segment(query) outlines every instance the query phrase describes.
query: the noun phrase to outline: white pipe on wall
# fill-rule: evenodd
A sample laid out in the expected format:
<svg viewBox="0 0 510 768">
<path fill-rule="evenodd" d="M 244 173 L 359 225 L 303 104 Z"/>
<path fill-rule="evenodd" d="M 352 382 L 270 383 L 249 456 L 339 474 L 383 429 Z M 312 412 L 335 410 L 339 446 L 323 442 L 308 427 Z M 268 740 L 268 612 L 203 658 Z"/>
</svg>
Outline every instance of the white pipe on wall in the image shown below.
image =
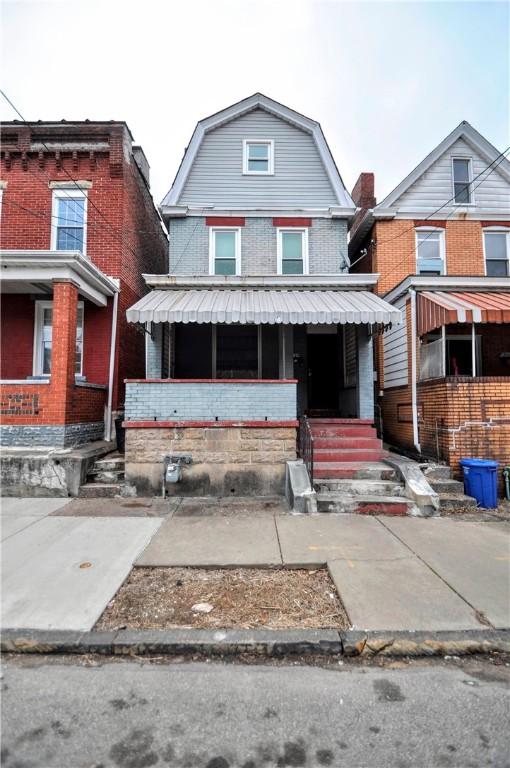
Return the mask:
<svg viewBox="0 0 510 768">
<path fill-rule="evenodd" d="M 114 380 L 115 360 L 116 338 L 117 329 L 118 307 L 119 290 L 114 293 L 113 299 L 111 335 L 109 369 L 108 395 L 105 430 L 105 440 L 110 442 L 112 435 L 112 413 L 113 391 Z"/>
</svg>

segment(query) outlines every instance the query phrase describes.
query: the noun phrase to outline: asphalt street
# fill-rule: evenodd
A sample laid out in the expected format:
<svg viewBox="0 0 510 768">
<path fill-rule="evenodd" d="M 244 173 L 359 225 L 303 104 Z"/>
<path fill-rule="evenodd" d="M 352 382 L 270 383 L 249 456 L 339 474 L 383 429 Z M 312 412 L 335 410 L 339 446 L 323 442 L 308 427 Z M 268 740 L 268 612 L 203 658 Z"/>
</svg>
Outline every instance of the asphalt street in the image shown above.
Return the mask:
<svg viewBox="0 0 510 768">
<path fill-rule="evenodd" d="M 201 662 L 176 664 L 100 660 L 96 666 L 83 666 L 83 661 L 19 656 L 5 661 L 2 683 L 3 689 L 2 768 L 212 768 L 246 768 L 348 766 L 352 768 L 470 767 L 510 765 L 508 667 L 474 662 L 376 666 L 336 665 L 327 668 L 287 665 L 243 665 Z"/>
</svg>

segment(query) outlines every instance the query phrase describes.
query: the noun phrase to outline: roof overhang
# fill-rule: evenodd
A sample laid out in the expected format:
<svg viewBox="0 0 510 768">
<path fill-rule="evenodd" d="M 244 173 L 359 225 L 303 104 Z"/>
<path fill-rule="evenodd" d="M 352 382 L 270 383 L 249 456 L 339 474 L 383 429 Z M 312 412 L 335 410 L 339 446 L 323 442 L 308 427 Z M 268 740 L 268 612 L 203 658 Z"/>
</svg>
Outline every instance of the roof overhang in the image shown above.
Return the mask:
<svg viewBox="0 0 510 768">
<path fill-rule="evenodd" d="M 281 216 L 315 218 L 352 218 L 358 212 L 358 208 L 334 206 L 319 208 L 306 208 L 272 207 L 259 207 L 245 208 L 232 206 L 227 209 L 223 207 L 217 207 L 212 205 L 200 206 L 177 205 L 175 206 L 161 205 L 159 209 L 163 219 L 182 218 L 189 216 L 200 216 L 209 215 L 225 217 L 233 216 L 252 217 L 277 217 Z"/>
<path fill-rule="evenodd" d="M 417 309 L 417 328 L 419 336 L 446 325 L 460 323 L 510 323 L 510 292 L 471 292 L 423 291 L 418 294 Z"/>
<path fill-rule="evenodd" d="M 345 273 L 341 274 L 285 275 L 251 276 L 193 275 L 156 275 L 144 274 L 143 276 L 147 285 L 152 288 L 167 290 L 188 288 L 213 289 L 260 289 L 329 290 L 372 290 L 378 282 L 379 274 L 356 274 Z"/>
<path fill-rule="evenodd" d="M 209 132 L 234 119 L 250 112 L 258 108 L 262 109 L 278 117 L 312 135 L 334 191 L 339 206 L 350 209 L 354 212 L 356 207 L 343 182 L 319 123 L 267 97 L 259 92 L 245 99 L 198 122 L 186 151 L 171 188 L 161 203 L 161 209 L 164 214 L 165 208 L 176 206 L 204 136 Z"/>
<path fill-rule="evenodd" d="M 79 252 L 75 251 L 11 250 L 1 250 L 0 255 L 0 276 L 3 293 L 39 293 L 46 296 L 52 293 L 52 282 L 57 279 L 70 279 L 76 284 L 81 295 L 98 306 L 106 306 L 108 297 L 119 291 L 116 280 L 103 274 L 89 259 Z"/>
<path fill-rule="evenodd" d="M 155 290 L 141 299 L 127 311 L 127 321 L 133 323 L 145 323 L 248 324 L 287 324 L 294 325 L 313 324 L 361 324 L 384 327 L 402 320 L 400 311 L 369 291 L 262 289 L 196 289 Z"/>
<path fill-rule="evenodd" d="M 412 290 L 417 292 L 424 291 L 447 291 L 502 292 L 510 292 L 510 282 L 508 277 L 462 276 L 451 275 L 445 276 L 413 275 L 407 277 L 384 295 L 385 300 L 392 303 L 404 294 Z"/>
</svg>

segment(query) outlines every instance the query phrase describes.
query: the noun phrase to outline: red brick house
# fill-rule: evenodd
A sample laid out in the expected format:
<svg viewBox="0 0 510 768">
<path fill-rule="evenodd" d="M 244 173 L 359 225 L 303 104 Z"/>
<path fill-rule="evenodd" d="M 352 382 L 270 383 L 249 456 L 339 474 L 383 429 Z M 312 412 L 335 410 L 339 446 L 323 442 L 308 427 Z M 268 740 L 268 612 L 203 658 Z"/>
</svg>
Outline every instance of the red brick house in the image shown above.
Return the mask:
<svg viewBox="0 0 510 768">
<path fill-rule="evenodd" d="M 376 206 L 373 174 L 362 174 L 353 191 L 353 199 L 361 209 L 351 231 L 349 254 L 352 272 L 374 272 L 380 275 L 376 291 L 406 315 L 406 324 L 393 327 L 374 343 L 377 377 L 376 393 L 385 441 L 413 454 L 446 461 L 458 472 L 458 461 L 463 457 L 496 458 L 502 465 L 510 464 L 510 162 L 468 123 L 463 121 L 381 202 Z"/>
<path fill-rule="evenodd" d="M 149 190 L 149 166 L 141 148 L 133 145 L 131 132 L 124 122 L 13 122 L 3 124 L 1 151 L 1 222 L 0 261 L 2 278 L 0 399 L 2 445 L 7 446 L 49 446 L 64 448 L 111 437 L 113 416 L 124 405 L 124 378 L 144 375 L 144 337 L 126 322 L 125 310 L 147 292 L 141 273 L 163 271 L 166 267 L 167 237 Z"/>
</svg>

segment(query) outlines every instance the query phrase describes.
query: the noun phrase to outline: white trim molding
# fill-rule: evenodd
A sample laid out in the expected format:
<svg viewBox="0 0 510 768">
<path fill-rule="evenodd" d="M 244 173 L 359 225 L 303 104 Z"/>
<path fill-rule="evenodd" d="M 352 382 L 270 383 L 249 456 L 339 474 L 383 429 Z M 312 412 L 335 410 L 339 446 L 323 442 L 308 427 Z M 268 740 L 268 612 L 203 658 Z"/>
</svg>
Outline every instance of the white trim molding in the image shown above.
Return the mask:
<svg viewBox="0 0 510 768">
<path fill-rule="evenodd" d="M 243 162 L 242 171 L 243 175 L 248 175 L 263 176 L 274 175 L 274 140 L 270 139 L 243 139 Z M 250 159 L 256 159 L 249 157 L 249 147 L 252 145 L 260 145 L 268 147 L 267 160 L 268 165 L 267 170 L 261 171 L 249 170 L 249 163 Z M 265 160 L 266 158 L 258 158 L 261 160 Z"/>
<path fill-rule="evenodd" d="M 205 134 L 216 128 L 256 109 L 261 109 L 282 119 L 312 135 L 336 197 L 339 206 L 355 211 L 356 207 L 343 182 L 319 123 L 259 93 L 255 94 L 198 122 L 188 146 L 171 188 L 162 201 L 161 206 L 164 213 L 165 208 L 178 206 L 179 199 Z"/>
</svg>

